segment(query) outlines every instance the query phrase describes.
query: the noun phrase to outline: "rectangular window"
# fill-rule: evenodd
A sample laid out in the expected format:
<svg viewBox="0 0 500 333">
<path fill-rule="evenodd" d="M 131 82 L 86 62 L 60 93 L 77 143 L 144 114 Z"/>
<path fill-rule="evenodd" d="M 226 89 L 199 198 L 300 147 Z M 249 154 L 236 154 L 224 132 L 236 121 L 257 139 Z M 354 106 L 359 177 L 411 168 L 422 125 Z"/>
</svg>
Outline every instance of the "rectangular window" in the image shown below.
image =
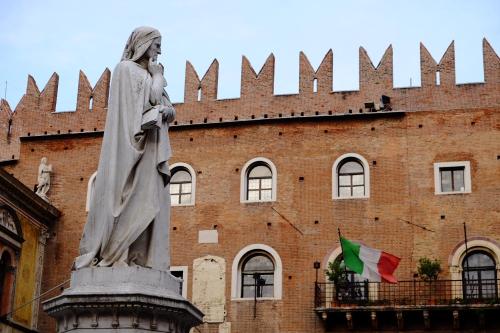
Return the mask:
<svg viewBox="0 0 500 333">
<path fill-rule="evenodd" d="M 448 194 L 471 193 L 470 161 L 461 161 L 459 162 L 442 162 L 434 164 L 435 188 L 435 194 Z"/>
<path fill-rule="evenodd" d="M 441 178 L 441 192 L 451 192 L 458 191 L 462 192 L 465 190 L 464 181 L 464 175 L 465 167 L 446 167 L 440 168 Z"/>
<path fill-rule="evenodd" d="M 170 269 L 170 273 L 175 277 L 182 279 L 182 283 L 180 283 L 179 288 L 179 292 L 185 299 L 187 296 L 187 276 L 188 270 L 187 266 L 171 266 Z"/>
</svg>

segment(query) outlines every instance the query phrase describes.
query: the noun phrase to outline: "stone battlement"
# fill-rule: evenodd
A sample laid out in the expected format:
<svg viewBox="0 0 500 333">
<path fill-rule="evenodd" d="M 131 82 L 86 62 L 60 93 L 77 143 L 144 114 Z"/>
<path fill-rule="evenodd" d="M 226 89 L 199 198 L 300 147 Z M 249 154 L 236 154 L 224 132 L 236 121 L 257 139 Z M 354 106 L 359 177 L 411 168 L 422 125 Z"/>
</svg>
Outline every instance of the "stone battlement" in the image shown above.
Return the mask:
<svg viewBox="0 0 500 333">
<path fill-rule="evenodd" d="M 456 84 L 454 43 L 452 42 L 439 62 L 432 57 L 423 44 L 420 44 L 421 87 L 393 88 L 393 46 L 388 47 L 379 64 L 375 67 L 364 48 L 359 49 L 359 91 L 333 92 L 333 53 L 330 49 L 316 70 L 312 67 L 305 53 L 300 53 L 299 94 L 274 95 L 274 54 L 270 55 L 258 73 L 254 69 L 247 58 L 243 56 L 242 61 L 240 98 L 219 100 L 217 94 L 219 65 L 216 58 L 201 79 L 190 62 L 186 63 L 184 102 L 176 105 L 177 115 L 175 125 L 231 121 L 249 119 L 368 112 L 364 103 L 373 102 L 377 105 L 382 95 L 390 96 L 391 109 L 410 111 L 441 110 L 498 107 L 500 103 L 500 58 L 485 38 L 483 44 L 484 83 Z M 85 74 L 80 70 L 76 108 L 74 112 L 55 112 L 58 88 L 58 74 L 54 73 L 41 92 L 32 76 L 28 76 L 26 92 L 14 110 L 4 98 L 0 103 L 0 161 L 19 158 L 19 138 L 25 136 L 63 134 L 81 132 L 103 131 L 104 127 L 111 72 L 106 68 L 95 86 L 91 86 Z"/>
</svg>

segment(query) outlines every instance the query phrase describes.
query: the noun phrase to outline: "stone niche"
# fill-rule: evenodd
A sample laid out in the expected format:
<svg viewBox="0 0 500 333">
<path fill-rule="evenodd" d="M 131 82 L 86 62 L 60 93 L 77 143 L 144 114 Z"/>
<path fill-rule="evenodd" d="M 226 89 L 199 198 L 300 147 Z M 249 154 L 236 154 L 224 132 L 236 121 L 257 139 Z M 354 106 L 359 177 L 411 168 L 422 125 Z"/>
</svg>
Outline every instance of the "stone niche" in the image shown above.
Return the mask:
<svg viewBox="0 0 500 333">
<path fill-rule="evenodd" d="M 225 259 L 217 256 L 208 255 L 203 257 L 195 259 L 193 263 L 193 294 L 192 301 L 205 315 L 204 322 L 211 323 L 224 323 L 226 314 L 225 283 L 226 264 Z"/>
</svg>

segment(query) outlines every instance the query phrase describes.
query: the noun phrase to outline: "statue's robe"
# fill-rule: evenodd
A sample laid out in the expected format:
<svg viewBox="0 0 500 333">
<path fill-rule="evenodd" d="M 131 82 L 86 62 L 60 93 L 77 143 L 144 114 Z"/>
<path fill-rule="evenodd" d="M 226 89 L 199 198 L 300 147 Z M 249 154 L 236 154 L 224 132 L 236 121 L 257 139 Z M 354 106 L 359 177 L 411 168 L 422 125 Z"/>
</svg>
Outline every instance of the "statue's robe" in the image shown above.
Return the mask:
<svg viewBox="0 0 500 333">
<path fill-rule="evenodd" d="M 152 106 L 150 99 L 152 79 L 148 71 L 132 61 L 124 60 L 116 66 L 112 77 L 106 122 L 94 191 L 91 200 L 89 212 L 80 246 L 80 256 L 75 259 L 75 269 L 93 265 L 104 266 L 111 266 L 125 255 L 131 263 L 164 271 L 168 270 L 170 262 L 169 246 L 170 197 L 168 183 L 170 177 L 168 163 L 171 151 L 168 135 L 168 124 L 174 117 L 160 123 L 162 127 L 141 131 L 141 120 L 143 112 Z M 162 104 L 171 105 L 166 92 L 162 98 Z"/>
</svg>

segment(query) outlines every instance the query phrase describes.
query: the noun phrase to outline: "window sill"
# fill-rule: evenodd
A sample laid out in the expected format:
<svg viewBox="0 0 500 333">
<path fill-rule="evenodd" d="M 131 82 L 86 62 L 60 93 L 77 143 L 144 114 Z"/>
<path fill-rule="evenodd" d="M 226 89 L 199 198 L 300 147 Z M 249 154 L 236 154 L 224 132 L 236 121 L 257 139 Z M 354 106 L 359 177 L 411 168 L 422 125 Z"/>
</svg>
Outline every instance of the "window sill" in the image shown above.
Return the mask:
<svg viewBox="0 0 500 333">
<path fill-rule="evenodd" d="M 464 194 L 469 194 L 472 192 L 470 191 L 452 191 L 448 192 L 435 192 L 435 195 L 447 195 Z"/>
<path fill-rule="evenodd" d="M 282 300 L 277 298 L 271 297 L 261 297 L 256 299 L 258 300 L 256 301 L 279 301 Z M 245 301 L 254 301 L 254 300 L 253 296 L 252 298 L 232 298 L 231 301 L 238 301 L 236 302 Z"/>
<path fill-rule="evenodd" d="M 335 201 L 338 200 L 367 200 L 371 197 L 367 196 L 361 196 L 357 197 L 335 197 L 331 198 Z"/>
<path fill-rule="evenodd" d="M 240 203 L 245 204 L 256 204 L 269 203 L 273 203 L 277 201 L 274 199 L 271 200 L 261 201 L 254 201 L 246 200 L 240 201 Z"/>
<path fill-rule="evenodd" d="M 171 207 L 184 207 L 195 206 L 195 204 L 194 203 L 190 203 L 188 204 L 171 204 Z"/>
</svg>

